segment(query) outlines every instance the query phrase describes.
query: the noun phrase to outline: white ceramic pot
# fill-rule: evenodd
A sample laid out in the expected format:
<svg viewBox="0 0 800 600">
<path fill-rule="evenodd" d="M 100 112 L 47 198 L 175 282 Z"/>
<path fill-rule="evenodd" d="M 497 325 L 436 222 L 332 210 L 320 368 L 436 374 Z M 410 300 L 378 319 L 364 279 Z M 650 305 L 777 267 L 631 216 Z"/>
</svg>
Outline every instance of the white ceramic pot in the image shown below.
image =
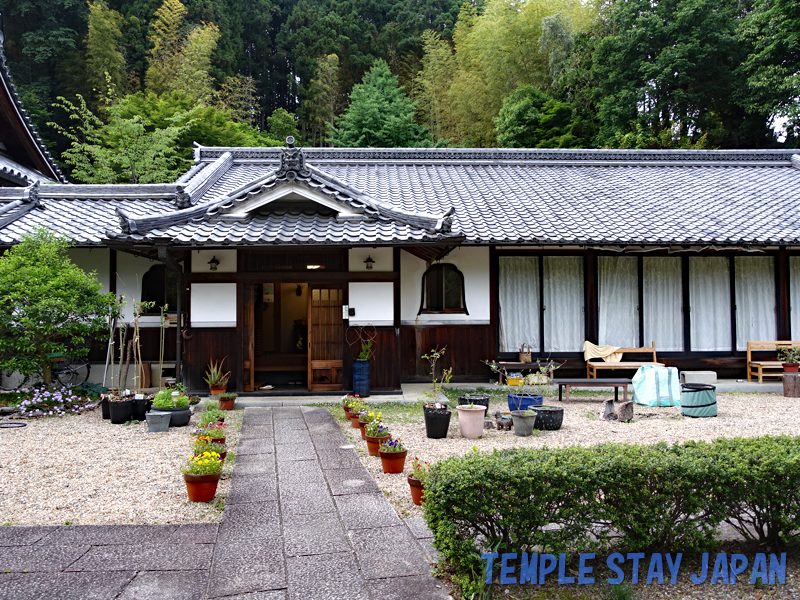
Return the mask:
<svg viewBox="0 0 800 600">
<path fill-rule="evenodd" d="M 484 418 L 486 407 L 478 405 L 471 408 L 467 405 L 462 405 L 457 407 L 459 418 L 459 422 L 460 432 L 462 436 L 468 439 L 477 439 L 482 437 L 483 431 Z"/>
</svg>

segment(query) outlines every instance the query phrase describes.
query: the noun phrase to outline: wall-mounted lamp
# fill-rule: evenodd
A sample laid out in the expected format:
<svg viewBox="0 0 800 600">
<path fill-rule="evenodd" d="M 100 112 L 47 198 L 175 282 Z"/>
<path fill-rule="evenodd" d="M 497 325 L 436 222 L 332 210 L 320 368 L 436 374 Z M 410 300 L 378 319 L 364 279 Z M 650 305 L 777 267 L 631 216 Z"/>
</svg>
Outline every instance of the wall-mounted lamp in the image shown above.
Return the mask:
<svg viewBox="0 0 800 600">
<path fill-rule="evenodd" d="M 310 264 L 306 266 L 308 270 L 314 270 L 323 269 L 324 267 L 324 265 L 312 264 Z"/>
<path fill-rule="evenodd" d="M 303 290 L 302 288 L 302 284 L 296 284 L 296 296 L 302 296 Z"/>
<path fill-rule="evenodd" d="M 219 266 L 220 262 L 214 255 L 211 260 L 208 262 L 211 271 L 217 271 Z"/>
<path fill-rule="evenodd" d="M 371 255 L 363 262 L 366 266 L 366 270 L 372 270 L 375 262 L 371 257 Z"/>
</svg>

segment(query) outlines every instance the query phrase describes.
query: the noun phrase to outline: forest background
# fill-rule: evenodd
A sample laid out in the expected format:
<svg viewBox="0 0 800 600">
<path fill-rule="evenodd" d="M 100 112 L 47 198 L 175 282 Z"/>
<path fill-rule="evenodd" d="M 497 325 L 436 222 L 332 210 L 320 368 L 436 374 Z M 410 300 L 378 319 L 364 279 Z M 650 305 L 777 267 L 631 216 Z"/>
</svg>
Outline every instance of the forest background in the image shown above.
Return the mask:
<svg viewBox="0 0 800 600">
<path fill-rule="evenodd" d="M 0 0 L 5 55 L 22 99 L 40 133 L 74 180 L 90 182 L 144 182 L 169 180 L 188 166 L 192 142 L 222 146 L 282 145 L 286 135 L 295 135 L 302 145 L 374 146 L 690 148 L 759 148 L 800 146 L 800 2 L 793 0 L 474 0 L 269 0 L 129 0 Z"/>
</svg>

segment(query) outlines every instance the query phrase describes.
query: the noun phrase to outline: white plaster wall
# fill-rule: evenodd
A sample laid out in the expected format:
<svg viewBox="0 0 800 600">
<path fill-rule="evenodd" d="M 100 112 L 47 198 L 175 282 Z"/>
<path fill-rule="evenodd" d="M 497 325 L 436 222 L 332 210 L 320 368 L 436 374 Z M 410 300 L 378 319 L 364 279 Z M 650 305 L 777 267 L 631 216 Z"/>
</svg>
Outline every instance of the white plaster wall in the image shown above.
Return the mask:
<svg viewBox="0 0 800 600">
<path fill-rule="evenodd" d="M 390 326 L 394 324 L 394 286 L 392 282 L 351 282 L 349 286 L 349 307 L 355 309 L 355 316 L 350 317 L 349 324 L 356 326 L 361 325 Z"/>
<path fill-rule="evenodd" d="M 349 272 L 367 272 L 364 262 L 370 256 L 374 261 L 372 272 L 389 272 L 393 271 L 393 248 L 389 247 L 384 247 L 376 248 L 372 247 L 362 248 L 351 248 L 348 253 Z"/>
<path fill-rule="evenodd" d="M 159 263 L 146 258 L 136 256 L 123 252 L 117 252 L 117 296 L 123 296 L 126 303 L 122 310 L 122 321 L 132 323 L 134 316 L 134 304 L 141 301 L 142 281 L 144 274 L 153 266 Z M 142 322 L 141 326 L 148 326 L 152 324 Z M 159 318 L 155 318 L 156 323 Z"/>
<path fill-rule="evenodd" d="M 97 280 L 102 284 L 101 293 L 108 293 L 110 290 L 110 250 L 106 248 L 89 249 L 87 248 L 69 248 L 68 255 L 71 261 L 83 270 L 87 272 L 96 271 Z"/>
<path fill-rule="evenodd" d="M 191 272 L 196 273 L 201 272 L 210 272 L 209 261 L 215 257 L 220 261 L 216 272 L 221 273 L 227 273 L 236 272 L 237 268 L 237 250 L 197 250 L 191 252 Z"/>
<path fill-rule="evenodd" d="M 236 283 L 192 283 L 190 294 L 191 301 L 190 318 L 192 327 L 236 327 L 237 305 Z"/>
<path fill-rule="evenodd" d="M 422 276 L 426 269 L 426 262 L 405 251 L 401 252 L 401 322 L 407 325 L 449 323 L 489 324 L 490 315 L 489 247 L 465 247 L 461 246 L 450 253 L 440 262 L 455 265 L 464 276 L 466 306 L 469 314 L 423 314 L 417 315 L 420 305 L 422 282 Z"/>
</svg>

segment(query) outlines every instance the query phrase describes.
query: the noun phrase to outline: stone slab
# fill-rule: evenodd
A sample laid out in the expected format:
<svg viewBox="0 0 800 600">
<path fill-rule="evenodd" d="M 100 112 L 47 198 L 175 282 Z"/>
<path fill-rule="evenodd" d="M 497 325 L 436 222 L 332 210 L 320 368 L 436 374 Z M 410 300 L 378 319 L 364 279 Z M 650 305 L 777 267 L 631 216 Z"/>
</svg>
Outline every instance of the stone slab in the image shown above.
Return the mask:
<svg viewBox="0 0 800 600">
<path fill-rule="evenodd" d="M 68 571 L 102 571 L 129 570 L 172 571 L 206 569 L 210 568 L 214 544 L 154 544 L 152 545 L 120 545 L 94 546 L 77 561 L 68 567 Z"/>
<path fill-rule="evenodd" d="M 274 475 L 276 471 L 274 454 L 261 454 L 239 455 L 237 451 L 234 464 L 233 477 L 253 475 L 264 474 L 270 474 Z"/>
<path fill-rule="evenodd" d="M 219 596 L 286 589 L 286 575 L 283 551 L 283 543 L 280 536 L 268 538 L 251 538 L 243 537 L 236 541 L 218 543 L 215 551 L 214 562 L 209 579 L 208 595 L 212 598 Z"/>
<path fill-rule="evenodd" d="M 363 576 L 367 579 L 372 579 L 418 575 L 429 575 L 430 567 L 420 547 L 408 528 L 403 525 L 393 527 L 382 527 L 374 529 L 364 529 L 349 531 L 348 533 L 359 562 Z M 391 552 L 381 552 L 375 550 L 391 548 Z"/>
<path fill-rule="evenodd" d="M 272 590 L 274 591 L 252 592 L 253 593 L 238 594 L 230 596 L 224 596 L 225 600 L 287 600 L 287 594 L 286 590 Z"/>
<path fill-rule="evenodd" d="M 270 439 L 274 438 L 274 430 L 273 425 L 269 424 L 270 425 L 247 425 L 242 427 L 240 434 L 239 439 L 253 439 L 257 438 L 264 439 Z"/>
<path fill-rule="evenodd" d="M 365 493 L 380 493 L 380 490 L 376 483 L 363 466 L 361 468 L 328 470 L 324 472 L 331 490 L 332 495 L 337 496 L 341 495 Z"/>
<path fill-rule="evenodd" d="M 90 545 L 145 544 L 163 543 L 168 542 L 177 529 L 177 525 L 78 525 L 60 527 L 50 535 L 42 539 L 38 544 L 86 544 Z"/>
<path fill-rule="evenodd" d="M 287 429 L 279 427 L 275 433 L 275 444 L 306 444 L 311 445 L 311 437 L 307 429 Z"/>
<path fill-rule="evenodd" d="M 427 560 L 430 564 L 435 564 L 439 562 L 440 558 L 440 554 L 433 545 L 433 538 L 425 538 L 423 539 L 417 539 L 418 542 L 422 548 L 424 553 Z"/>
<path fill-rule="evenodd" d="M 297 482 L 301 482 L 305 485 L 317 484 L 322 486 L 326 486 L 326 480 L 319 462 L 315 460 L 310 460 L 306 461 L 284 461 L 278 464 L 278 480 L 280 484 Z"/>
<path fill-rule="evenodd" d="M 254 439 L 242 439 L 237 443 L 236 452 L 237 461 L 239 456 L 250 455 L 272 454 L 275 453 L 275 447 L 272 439 L 252 438 Z"/>
<path fill-rule="evenodd" d="M 377 494 L 357 494 L 338 496 L 334 498 L 346 530 L 367 529 L 382 527 L 389 527 L 402 524 L 400 519 L 382 493 Z"/>
<path fill-rule="evenodd" d="M 41 541 L 60 528 L 56 526 L 4 526 L 0 528 L 0 547 L 30 545 Z"/>
<path fill-rule="evenodd" d="M 288 418 L 286 419 L 278 419 L 275 421 L 276 431 L 279 429 L 292 430 L 308 430 L 308 425 L 303 418 Z"/>
<path fill-rule="evenodd" d="M 367 581 L 367 585 L 372 597 L 384 600 L 453 600 L 442 582 L 430 576 L 410 576 L 408 577 L 397 577 L 389 579 L 375 579 Z"/>
<path fill-rule="evenodd" d="M 320 462 L 323 470 L 334 469 L 341 469 L 356 468 L 362 466 L 359 458 L 354 449 L 346 448 L 321 448 L 318 453 Z"/>
<path fill-rule="evenodd" d="M 339 432 L 338 434 L 318 433 L 312 432 L 312 443 L 317 450 L 342 449 L 354 448 L 354 445 Z"/>
<path fill-rule="evenodd" d="M 63 571 L 78 561 L 83 556 L 88 553 L 91 547 L 87 545 L 75 545 L 65 544 L 52 546 L 46 545 L 17 546 L 4 548 L 0 555 L 0 573 L 7 572 L 52 572 Z"/>
<path fill-rule="evenodd" d="M 134 579 L 127 585 L 118 600 L 204 600 L 208 577 L 208 570 L 196 570 L 194 571 L 146 571 L 138 573 Z"/>
<path fill-rule="evenodd" d="M 294 407 L 276 407 L 272 408 L 273 416 L 273 420 L 276 422 L 280 420 L 299 419 L 303 418 L 302 412 L 300 406 Z"/>
<path fill-rule="evenodd" d="M 347 552 L 351 550 L 349 540 L 336 513 L 326 514 L 298 515 L 286 520 L 283 527 L 285 552 L 286 556 L 299 556 Z"/>
<path fill-rule="evenodd" d="M 113 572 L 77 573 L 42 573 L 0 574 L 0 600 L 53 600 L 57 599 L 80 600 L 106 600 L 116 598 L 136 573 L 132 571 L 117 571 Z"/>
<path fill-rule="evenodd" d="M 323 513 L 333 513 L 336 509 L 327 486 L 321 487 L 317 485 L 297 482 L 293 485 L 284 483 L 280 484 L 280 492 L 281 512 L 286 523 L 286 516 L 290 516 Z"/>
<path fill-rule="evenodd" d="M 289 600 L 369 600 L 369 594 L 351 552 L 310 556 L 287 558 L 287 587 Z"/>
<path fill-rule="evenodd" d="M 276 457 L 279 462 L 284 461 L 315 460 L 317 456 L 314 446 L 312 444 L 304 443 L 299 444 L 285 444 L 276 446 Z"/>
<path fill-rule="evenodd" d="M 416 539 L 432 539 L 433 535 L 423 517 L 415 517 L 413 518 L 403 519 L 403 523 L 407 526 Z"/>
<path fill-rule="evenodd" d="M 260 475 L 240 475 L 233 478 L 226 500 L 226 505 L 250 502 L 255 502 L 276 501 L 278 498 L 277 487 L 277 480 L 274 474 L 262 474 Z"/>
<path fill-rule="evenodd" d="M 253 425 L 258 426 L 273 424 L 272 408 L 263 408 L 247 407 L 244 411 L 242 425 L 243 429 Z"/>
<path fill-rule="evenodd" d="M 219 523 L 196 523 L 192 524 L 180 525 L 170 537 L 168 543 L 214 543 L 217 539 Z"/>
<path fill-rule="evenodd" d="M 262 503 L 245 503 L 226 506 L 222 521 L 219 528 L 217 543 L 222 543 L 249 538 L 254 539 L 281 536 L 281 523 L 278 502 L 264 502 Z"/>
</svg>

